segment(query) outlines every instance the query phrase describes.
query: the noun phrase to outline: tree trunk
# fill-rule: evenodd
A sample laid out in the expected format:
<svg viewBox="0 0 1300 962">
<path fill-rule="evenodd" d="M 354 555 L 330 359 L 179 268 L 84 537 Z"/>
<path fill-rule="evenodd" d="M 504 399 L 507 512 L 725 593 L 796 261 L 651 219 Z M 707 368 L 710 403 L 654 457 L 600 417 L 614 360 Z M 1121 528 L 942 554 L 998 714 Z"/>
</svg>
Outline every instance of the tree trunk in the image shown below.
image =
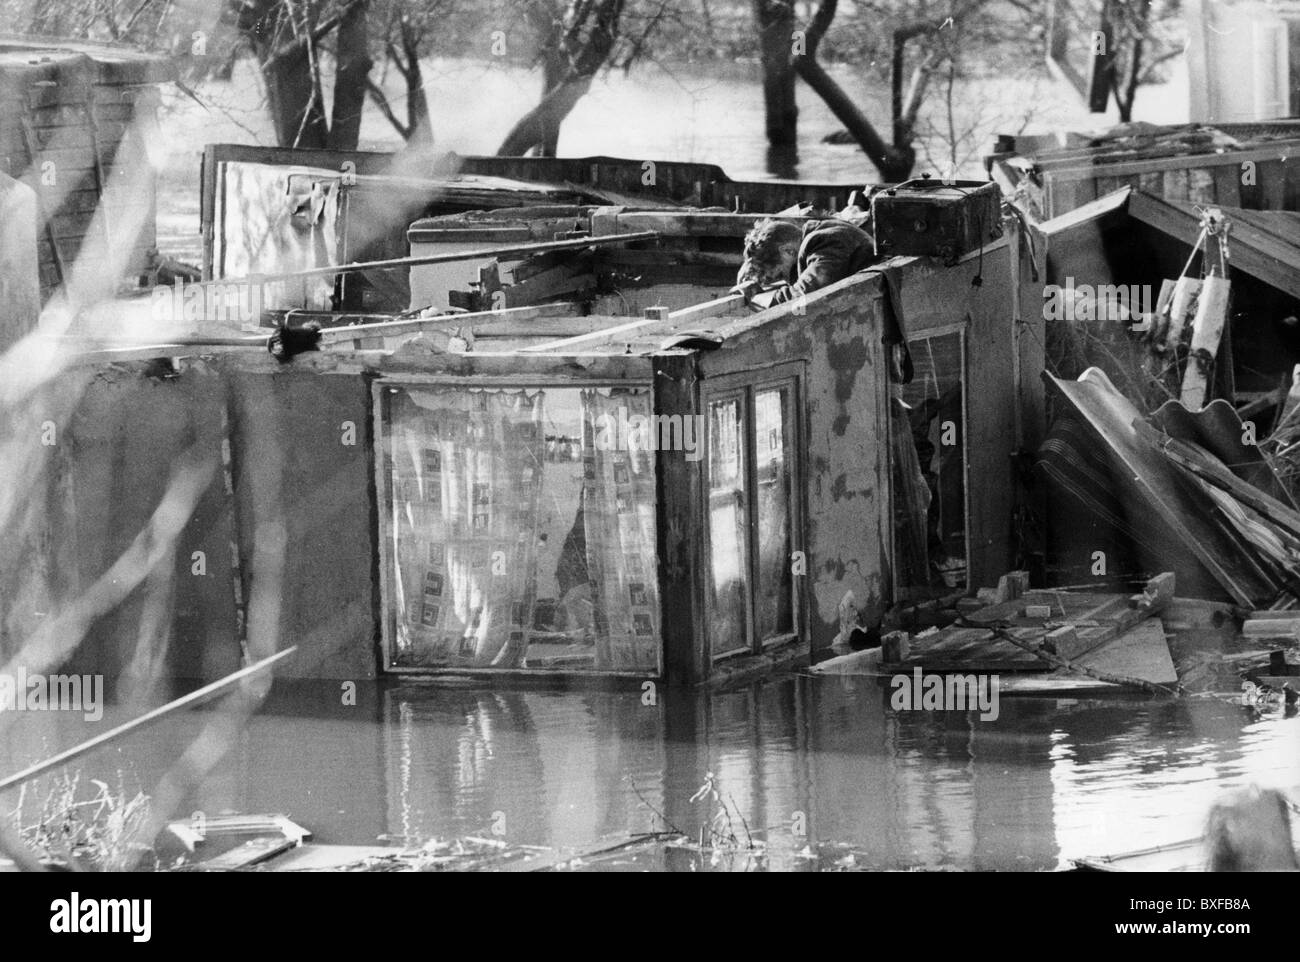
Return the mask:
<svg viewBox="0 0 1300 962">
<path fill-rule="evenodd" d="M 570 77 L 548 92 L 538 105 L 521 118 L 507 136 L 497 152 L 497 156 L 521 156 L 536 145 L 545 150 L 549 144 L 553 153 L 560 125 L 590 86 L 592 77 Z"/>
<path fill-rule="evenodd" d="M 410 71 L 405 74 L 407 89 L 407 97 L 408 143 L 417 143 L 427 146 L 432 146 L 434 142 L 432 123 L 427 98 L 423 86 L 422 74 L 418 59 L 412 59 Z"/>
<path fill-rule="evenodd" d="M 339 24 L 336 43 L 337 57 L 331 121 L 328 137 L 328 147 L 339 150 L 357 150 L 362 117 L 367 88 L 366 82 L 372 63 L 368 50 L 367 21 L 367 0 L 363 0 L 349 7 Z"/>
<path fill-rule="evenodd" d="M 1145 36 L 1148 28 L 1151 0 L 1139 0 L 1131 14 L 1131 31 L 1133 35 L 1126 67 L 1124 84 L 1122 89 L 1117 85 L 1114 92 L 1121 123 L 1131 122 L 1133 106 L 1142 68 Z"/>
<path fill-rule="evenodd" d="M 241 5 L 236 13 L 236 28 L 247 39 L 255 55 L 266 88 L 268 108 L 279 146 L 324 147 L 328 133 L 326 120 L 313 71 L 307 38 L 294 37 L 293 30 L 281 17 L 282 11 L 275 0 L 259 0 Z"/>
<path fill-rule="evenodd" d="M 262 72 L 267 89 L 269 107 L 279 146 L 323 149 L 327 144 L 328 132 L 324 110 L 315 83 L 307 48 L 303 46 L 263 66 Z"/>
<path fill-rule="evenodd" d="M 833 19 L 836 11 L 837 0 L 822 0 L 805 34 L 804 52 L 793 60 L 795 71 L 822 99 L 861 147 L 886 182 L 895 182 L 908 179 L 915 161 L 915 152 L 910 143 L 890 145 L 886 143 L 863 113 L 859 110 L 852 100 L 815 59 L 817 47 Z"/>
<path fill-rule="evenodd" d="M 870 122 L 843 90 L 816 61 L 805 56 L 796 60 L 796 69 L 804 81 L 817 93 L 863 149 L 885 182 L 899 182 L 909 177 L 915 161 L 915 150 L 909 146 L 903 149 L 892 147 L 883 140 Z"/>
<path fill-rule="evenodd" d="M 567 64 L 562 54 L 557 50 L 550 50 L 544 60 L 543 67 L 543 99 L 561 86 L 567 73 Z M 538 145 L 540 156 L 557 157 L 559 126 L 564 118 L 560 117 L 553 125 L 547 127 L 543 140 Z"/>
<path fill-rule="evenodd" d="M 797 142 L 797 108 L 795 90 L 796 75 L 791 64 L 792 40 L 795 22 L 793 4 L 788 0 L 754 0 L 754 12 L 759 34 L 766 122 L 766 135 L 771 151 L 794 148 Z"/>
<path fill-rule="evenodd" d="M 408 143 L 417 143 L 430 148 L 434 142 L 432 123 L 420 65 L 420 37 L 408 22 L 403 22 L 401 31 L 403 48 L 407 62 L 402 72 L 406 83 L 407 97 Z"/>
<path fill-rule="evenodd" d="M 544 155 L 553 156 L 556 151 L 560 126 L 580 98 L 587 92 L 596 73 L 609 59 L 617 45 L 624 0 L 570 0 L 567 15 L 560 19 L 538 5 L 531 8 L 542 48 L 545 52 L 542 101 L 514 126 L 497 152 L 499 156 L 518 156 L 537 146 Z"/>
</svg>

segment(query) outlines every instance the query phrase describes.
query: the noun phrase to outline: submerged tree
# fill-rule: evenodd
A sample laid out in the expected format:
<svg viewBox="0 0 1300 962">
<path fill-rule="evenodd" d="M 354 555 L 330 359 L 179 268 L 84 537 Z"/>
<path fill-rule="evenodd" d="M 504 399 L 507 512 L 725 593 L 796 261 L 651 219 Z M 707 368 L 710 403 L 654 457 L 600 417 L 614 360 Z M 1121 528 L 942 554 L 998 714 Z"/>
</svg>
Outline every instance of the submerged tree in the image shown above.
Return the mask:
<svg viewBox="0 0 1300 962">
<path fill-rule="evenodd" d="M 797 129 L 798 111 L 795 92 L 796 78 L 791 57 L 795 35 L 796 20 L 793 0 L 753 0 L 755 23 L 758 33 L 765 111 L 765 126 L 769 152 L 769 167 L 779 173 L 791 174 L 797 159 Z"/>
<path fill-rule="evenodd" d="M 918 123 L 931 81 L 953 54 L 953 38 L 969 20 L 981 14 L 991 0 L 966 0 L 960 2 L 869 5 L 866 15 L 872 17 L 872 29 L 879 31 L 881 23 L 887 25 L 890 96 L 890 135 L 887 140 L 817 60 L 818 49 L 837 13 L 837 0 L 822 0 L 796 48 L 794 68 L 827 105 L 868 156 L 886 182 L 907 179 L 915 164 Z M 909 52 L 914 48 L 912 70 L 908 71 Z"/>
<path fill-rule="evenodd" d="M 543 75 L 543 94 L 540 102 L 515 124 L 496 153 L 502 156 L 513 156 L 535 151 L 545 156 L 555 156 L 560 126 L 604 67 L 629 68 L 643 53 L 646 43 L 668 11 L 671 0 L 662 0 L 643 9 L 633 0 L 630 5 L 627 0 L 527 0 L 523 13 L 532 30 Z"/>
</svg>

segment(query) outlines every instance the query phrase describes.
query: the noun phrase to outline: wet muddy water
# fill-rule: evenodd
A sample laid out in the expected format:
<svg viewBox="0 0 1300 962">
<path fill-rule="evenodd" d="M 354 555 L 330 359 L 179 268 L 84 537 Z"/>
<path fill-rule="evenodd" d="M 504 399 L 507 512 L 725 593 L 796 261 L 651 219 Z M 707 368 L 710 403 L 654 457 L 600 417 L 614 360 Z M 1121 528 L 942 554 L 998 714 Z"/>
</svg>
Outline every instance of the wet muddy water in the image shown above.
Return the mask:
<svg viewBox="0 0 1300 962">
<path fill-rule="evenodd" d="M 788 677 L 714 694 L 661 690 L 653 706 L 639 692 L 486 691 L 409 686 L 361 689 L 356 706 L 343 706 L 336 683 L 274 694 L 179 812 L 285 812 L 314 831 L 317 842 L 414 844 L 435 837 L 480 836 L 580 853 L 626 834 L 675 827 L 694 837 L 720 811 L 711 798 L 690 801 L 711 774 L 739 839 L 751 835 L 766 842 L 768 868 L 815 867 L 808 854 L 829 846 L 861 867 L 888 869 L 1055 869 L 1073 857 L 1124 851 L 1197 836 L 1211 801 L 1222 791 L 1253 782 L 1297 793 L 1300 783 L 1300 718 L 1266 714 L 1218 699 L 1116 700 L 1002 699 L 999 718 L 981 722 L 975 713 L 894 712 L 886 689 L 872 679 Z M 133 736 L 76 764 L 85 786 L 95 777 L 124 792 L 151 791 L 200 729 L 218 716 L 213 708 Z M 5 770 L 105 729 L 76 719 L 27 714 L 0 735 Z M 27 822 L 52 782 L 42 777 L 27 793 L 0 798 L 6 812 L 21 801 Z M 694 868 L 694 861 L 660 853 L 663 863 L 626 859 L 628 867 Z M 130 714 L 118 706 L 105 715 L 106 723 Z"/>
</svg>

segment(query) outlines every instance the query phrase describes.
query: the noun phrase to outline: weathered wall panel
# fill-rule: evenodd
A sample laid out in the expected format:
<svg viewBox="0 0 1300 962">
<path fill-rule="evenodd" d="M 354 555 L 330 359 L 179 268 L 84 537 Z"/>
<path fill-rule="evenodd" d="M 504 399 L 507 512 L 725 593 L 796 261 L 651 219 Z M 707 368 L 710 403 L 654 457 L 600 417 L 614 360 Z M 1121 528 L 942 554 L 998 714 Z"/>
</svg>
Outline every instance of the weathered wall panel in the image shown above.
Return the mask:
<svg viewBox="0 0 1300 962">
<path fill-rule="evenodd" d="M 269 374 L 230 373 L 235 484 L 250 650 L 254 657 L 297 643 L 301 649 L 284 670 L 286 677 L 358 679 L 375 677 L 376 600 L 374 596 L 374 518 L 368 385 L 360 375 L 321 375 L 308 370 Z"/>
<path fill-rule="evenodd" d="M 719 350 L 700 356 L 704 377 L 799 360 L 805 362 L 804 483 L 809 631 L 813 652 L 829 646 L 838 629 L 838 607 L 845 594 L 852 590 L 865 623 L 878 623 L 892 595 L 888 559 L 891 540 L 885 358 L 881 335 L 879 278 L 856 276 L 810 296 L 802 306 L 791 304 L 763 314 L 767 323 L 741 322 Z"/>
</svg>

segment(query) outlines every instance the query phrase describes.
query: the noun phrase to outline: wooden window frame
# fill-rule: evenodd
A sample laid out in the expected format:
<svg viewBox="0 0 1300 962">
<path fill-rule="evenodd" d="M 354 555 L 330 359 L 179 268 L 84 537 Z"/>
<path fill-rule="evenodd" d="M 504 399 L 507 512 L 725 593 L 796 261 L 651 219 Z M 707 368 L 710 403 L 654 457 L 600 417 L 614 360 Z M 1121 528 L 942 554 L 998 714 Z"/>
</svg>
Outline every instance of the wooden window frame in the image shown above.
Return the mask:
<svg viewBox="0 0 1300 962">
<path fill-rule="evenodd" d="M 575 380 L 566 378 L 450 375 L 413 372 L 397 372 L 376 377 L 370 386 L 373 472 L 376 496 L 376 562 L 379 568 L 380 608 L 380 674 L 387 676 L 426 676 L 499 678 L 646 678 L 645 669 L 543 668 L 444 667 L 399 665 L 392 659 L 397 615 L 394 605 L 395 557 L 388 542 L 385 512 L 391 510 L 392 496 L 391 476 L 384 468 L 388 426 L 388 389 L 453 388 L 491 390 L 545 390 L 601 388 L 634 388 L 647 390 L 653 399 L 654 386 L 651 381 L 599 379 Z M 662 621 L 656 639 L 656 666 L 651 677 L 663 678 L 665 666 L 665 646 Z M 660 511 L 655 511 L 655 544 L 661 522 Z M 660 579 L 658 586 L 661 607 L 663 585 Z M 659 577 L 656 563 L 653 576 Z M 657 465 L 652 475 L 658 478 Z"/>
<path fill-rule="evenodd" d="M 763 638 L 757 638 L 757 599 L 759 572 L 757 501 L 756 395 L 764 390 L 785 389 L 789 391 L 789 417 L 785 442 L 788 468 L 788 513 L 790 553 L 804 551 L 803 536 L 806 513 L 803 464 L 806 364 L 801 361 L 783 363 L 756 370 L 718 376 L 704 380 L 701 392 L 701 407 L 705 417 L 706 432 L 712 432 L 711 408 L 714 403 L 738 397 L 741 402 L 741 419 L 745 429 L 741 441 L 746 504 L 745 569 L 749 581 L 745 601 L 744 638 L 741 644 L 724 652 L 715 653 L 710 618 L 702 626 L 710 664 L 756 655 L 797 641 L 807 633 L 805 576 L 793 578 L 791 591 L 792 630 Z M 705 599 L 713 598 L 711 525 L 709 514 L 709 463 L 707 453 L 711 448 L 712 433 L 706 433 L 701 503 L 705 513 L 702 523 L 705 565 Z"/>
</svg>

